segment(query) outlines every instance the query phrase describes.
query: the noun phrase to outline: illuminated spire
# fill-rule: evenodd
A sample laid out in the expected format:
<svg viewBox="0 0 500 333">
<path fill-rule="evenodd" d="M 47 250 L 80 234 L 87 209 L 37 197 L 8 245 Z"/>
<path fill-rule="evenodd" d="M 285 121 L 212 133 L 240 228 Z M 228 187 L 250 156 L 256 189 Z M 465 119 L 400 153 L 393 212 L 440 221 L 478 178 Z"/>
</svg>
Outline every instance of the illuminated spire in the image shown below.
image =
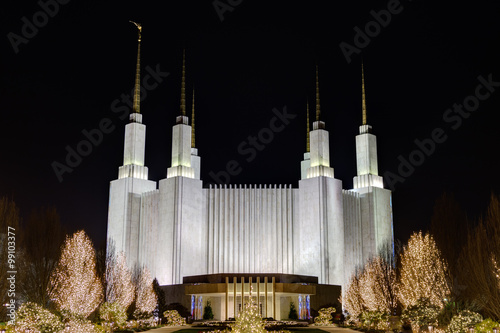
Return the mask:
<svg viewBox="0 0 500 333">
<path fill-rule="evenodd" d="M 181 111 L 181 115 L 184 116 L 186 115 L 186 109 L 185 90 L 185 50 L 183 50 L 183 55 L 182 72 L 181 91 L 181 102 L 180 107 Z"/>
<path fill-rule="evenodd" d="M 132 23 L 137 27 L 138 31 L 138 48 L 137 55 L 136 72 L 135 83 L 134 92 L 133 107 L 133 111 L 137 113 L 140 113 L 140 56 L 141 36 L 142 28 L 141 24 L 135 23 L 137 22 L 129 21 Z"/>
<path fill-rule="evenodd" d="M 319 121 L 320 113 L 320 105 L 319 88 L 318 69 L 318 68 L 317 64 L 316 66 L 316 121 Z"/>
<path fill-rule="evenodd" d="M 363 61 L 361 65 L 362 73 L 362 125 L 366 125 L 367 124 L 366 109 L 365 89 L 364 78 L 364 72 Z"/>
<path fill-rule="evenodd" d="M 307 109 L 307 125 L 306 129 L 307 133 L 307 143 L 306 152 L 310 152 L 310 125 L 309 108 L 309 104 L 307 101 L 306 111 Z"/>
<path fill-rule="evenodd" d="M 192 104 L 192 116 L 191 123 L 192 131 L 192 135 L 191 142 L 192 140 L 191 147 L 194 148 L 195 148 L 195 92 L 193 87 Z"/>
</svg>

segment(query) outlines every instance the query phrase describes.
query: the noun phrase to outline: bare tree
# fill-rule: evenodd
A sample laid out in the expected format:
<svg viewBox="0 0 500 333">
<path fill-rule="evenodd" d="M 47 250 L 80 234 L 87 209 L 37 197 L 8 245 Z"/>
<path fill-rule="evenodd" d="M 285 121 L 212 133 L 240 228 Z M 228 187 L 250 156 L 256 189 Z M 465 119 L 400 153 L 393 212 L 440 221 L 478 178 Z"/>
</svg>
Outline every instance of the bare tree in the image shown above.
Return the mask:
<svg viewBox="0 0 500 333">
<path fill-rule="evenodd" d="M 121 252 L 114 254 L 114 251 L 110 251 L 107 257 L 108 259 L 106 263 L 106 301 L 110 303 L 117 303 L 126 311 L 135 299 L 135 287 L 132 278 L 132 274 L 127 266 L 125 254 Z"/>
<path fill-rule="evenodd" d="M 468 229 L 466 213 L 462 209 L 452 194 L 444 192 L 436 201 L 431 219 L 430 232 L 434 239 L 443 257 L 448 264 L 448 269 L 452 277 L 456 276 L 458 259 L 459 255 L 467 240 L 467 233 Z M 455 283 L 451 285 L 452 291 L 452 295 L 458 295 L 460 286 Z"/>
<path fill-rule="evenodd" d="M 381 256 L 378 256 L 369 260 L 366 265 L 364 271 L 359 280 L 361 292 L 364 304 L 369 311 L 378 311 L 392 315 L 395 315 L 398 305 L 398 298 L 397 294 L 398 290 L 395 267 L 391 262 Z"/>
<path fill-rule="evenodd" d="M 23 229 L 21 241 L 22 253 L 22 259 L 20 262 L 20 270 L 19 290 L 24 301 L 31 301 L 47 307 L 50 299 L 48 295 L 48 291 L 50 276 L 55 266 L 60 255 L 62 245 L 66 235 L 65 231 L 60 222 L 60 218 L 55 208 L 43 208 L 33 211 L 29 216 L 27 222 Z"/>
<path fill-rule="evenodd" d="M 342 290 L 342 299 L 338 299 L 344 306 L 344 307 L 353 320 L 358 320 L 362 312 L 366 310 L 361 292 L 360 280 L 360 276 L 364 275 L 362 270 L 353 274 L 347 286 L 343 292 Z"/>
<path fill-rule="evenodd" d="M 1 248 L 0 253 L 0 286 L 1 304 L 6 304 L 10 297 L 8 292 L 9 286 L 7 278 L 7 271 L 11 270 L 8 266 L 8 231 L 14 232 L 16 253 L 13 253 L 16 257 L 18 253 L 17 249 L 18 247 L 17 240 L 18 242 L 19 223 L 20 221 L 19 210 L 14 201 L 5 197 L 0 197 L 0 244 Z M 6 307 L 0 305 L 0 319 L 6 319 Z M 17 261 L 17 257 L 13 259 Z"/>
<path fill-rule="evenodd" d="M 461 253 L 459 259 L 458 281 L 461 286 L 460 295 L 463 300 L 471 307 L 482 312 L 485 317 L 500 319 L 500 287 L 497 282 L 496 272 L 494 262 L 500 258 L 500 203 L 497 196 L 492 194 L 489 206 L 486 215 L 480 218 L 477 226 L 469 231 L 466 244 Z"/>
</svg>

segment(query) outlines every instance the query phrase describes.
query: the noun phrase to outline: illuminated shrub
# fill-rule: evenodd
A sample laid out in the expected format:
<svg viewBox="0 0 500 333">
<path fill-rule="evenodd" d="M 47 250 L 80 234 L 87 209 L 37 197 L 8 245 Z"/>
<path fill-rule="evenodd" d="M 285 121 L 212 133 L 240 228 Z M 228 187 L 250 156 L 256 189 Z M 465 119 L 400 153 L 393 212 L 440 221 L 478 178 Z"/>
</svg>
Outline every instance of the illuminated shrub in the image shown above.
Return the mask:
<svg viewBox="0 0 500 333">
<path fill-rule="evenodd" d="M 327 307 L 329 308 L 323 308 L 319 310 L 319 314 L 314 320 L 314 325 L 321 326 L 332 325 L 332 314 L 335 313 L 336 309 L 332 307 Z"/>
<path fill-rule="evenodd" d="M 60 332 L 64 328 L 64 324 L 62 323 L 60 318 L 37 304 L 30 302 L 28 302 L 21 305 L 17 312 L 16 317 L 17 318 L 14 332 L 30 332 L 41 333 L 39 332 L 53 333 Z"/>
<path fill-rule="evenodd" d="M 177 310 L 168 310 L 163 313 L 163 314 L 166 319 L 167 323 L 166 322 L 167 326 L 181 326 L 186 325 L 186 323 L 185 318 L 181 317 L 178 312 Z"/>
<path fill-rule="evenodd" d="M 100 306 L 99 311 L 99 315 L 100 319 L 108 323 L 115 323 L 117 327 L 121 327 L 125 325 L 127 318 L 127 314 L 122 304 L 116 303 L 111 303 L 105 302 Z"/>
<path fill-rule="evenodd" d="M 413 329 L 416 330 L 424 328 L 426 329 L 430 325 L 437 326 L 438 322 L 437 319 L 440 313 L 441 309 L 437 306 L 431 303 L 428 298 L 421 298 L 416 304 L 407 308 L 403 310 L 401 318 L 406 321 L 406 320 L 410 321 Z"/>
<path fill-rule="evenodd" d="M 478 333 L 493 333 L 493 328 L 497 328 L 500 327 L 500 323 L 497 322 L 492 320 L 493 319 L 488 318 L 479 323 L 475 325 L 476 331 Z"/>
<path fill-rule="evenodd" d="M 463 310 L 457 315 L 453 317 L 447 329 L 446 328 L 446 333 L 467 333 L 470 327 L 475 327 L 477 324 L 482 322 L 483 320 L 482 316 L 478 313 L 467 310 Z"/>
</svg>

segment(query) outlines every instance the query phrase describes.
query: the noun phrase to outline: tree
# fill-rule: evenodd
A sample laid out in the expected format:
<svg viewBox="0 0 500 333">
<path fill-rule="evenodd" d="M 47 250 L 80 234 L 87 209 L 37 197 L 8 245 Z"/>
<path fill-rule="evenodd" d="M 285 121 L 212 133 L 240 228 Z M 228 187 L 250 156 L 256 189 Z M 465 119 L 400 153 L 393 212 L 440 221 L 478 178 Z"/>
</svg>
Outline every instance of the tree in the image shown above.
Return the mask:
<svg viewBox="0 0 500 333">
<path fill-rule="evenodd" d="M 469 231 L 466 244 L 461 253 L 459 259 L 458 281 L 462 287 L 460 297 L 469 305 L 469 309 L 478 310 L 486 317 L 490 317 L 496 319 L 500 319 L 500 287 L 498 283 L 497 274 L 494 263 L 500 256 L 500 203 L 497 196 L 492 194 L 486 214 L 480 218 L 475 228 Z"/>
<path fill-rule="evenodd" d="M 157 279 L 155 278 L 153 281 L 153 287 L 157 300 L 157 306 L 154 311 L 155 318 L 156 317 L 160 317 L 160 316 L 166 309 L 165 293 L 162 288 L 161 288 Z"/>
<path fill-rule="evenodd" d="M 359 283 L 364 306 L 366 307 L 368 311 L 377 311 L 387 314 L 394 315 L 398 305 L 396 272 L 393 264 L 381 256 L 378 256 L 368 261 L 362 275 L 360 276 Z"/>
<path fill-rule="evenodd" d="M 93 312 L 94 312 L 101 302 L 103 297 L 103 293 L 101 281 L 96 272 L 95 252 L 92 243 L 82 229 L 66 239 L 60 258 L 51 276 L 50 281 L 49 294 L 60 311 L 72 317 L 79 317 L 86 318 Z"/>
<path fill-rule="evenodd" d="M 8 294 L 9 284 L 7 278 L 7 271 L 9 270 L 7 265 L 8 259 L 8 232 L 10 231 L 14 234 L 15 240 L 17 240 L 16 235 L 18 235 L 20 218 L 19 215 L 19 210 L 14 201 L 5 197 L 0 197 L 0 245 L 2 250 L 0 252 L 0 282 L 1 304 L 5 304 L 9 301 Z M 6 313 L 7 308 L 4 306 L 0 306 L 0 318 L 6 318 L 7 312 Z M 15 253 L 16 257 L 19 253 Z M 15 246 L 17 250 L 17 243 Z"/>
<path fill-rule="evenodd" d="M 362 312 L 366 310 L 361 293 L 360 282 L 359 276 L 363 274 L 363 272 L 358 272 L 353 274 L 346 288 L 345 292 L 342 293 L 342 299 L 341 303 L 344 305 L 345 309 L 350 316 L 354 319 L 359 319 Z"/>
<path fill-rule="evenodd" d="M 19 269 L 22 273 L 19 282 L 19 291 L 24 301 L 34 302 L 47 308 L 50 299 L 49 295 L 50 289 L 49 281 L 53 270 L 61 253 L 61 247 L 65 239 L 66 233 L 60 221 L 60 218 L 55 208 L 42 208 L 32 211 L 27 220 L 27 224 L 23 227 L 23 231 L 21 241 L 22 255 L 19 261 Z"/>
<path fill-rule="evenodd" d="M 126 311 L 134 300 L 135 294 L 135 287 L 132 280 L 132 274 L 127 266 L 126 259 L 124 253 L 120 252 L 116 256 L 112 255 L 108 255 L 106 265 L 106 301 L 110 303 L 117 303 Z"/>
<path fill-rule="evenodd" d="M 253 297 L 249 297 L 249 301 L 244 306 L 243 310 L 238 314 L 235 320 L 235 323 L 231 325 L 231 331 L 235 333 L 266 333 L 264 323 L 260 314 L 258 310 L 258 307 Z"/>
<path fill-rule="evenodd" d="M 288 318 L 294 320 L 298 319 L 298 316 L 296 308 L 294 302 L 290 302 L 290 308 Z"/>
<path fill-rule="evenodd" d="M 424 235 L 420 232 L 412 235 L 401 255 L 401 270 L 399 284 L 399 298 L 404 308 L 414 305 L 422 298 L 428 298 L 431 304 L 435 305 L 441 308 L 444 306 L 444 299 L 450 294 L 449 281 L 446 263 L 440 253 L 432 236 L 428 233 Z"/>
<path fill-rule="evenodd" d="M 443 257 L 446 261 L 448 265 L 448 270 L 451 277 L 457 276 L 458 260 L 461 251 L 465 245 L 467 240 L 468 223 L 466 214 L 460 206 L 452 194 L 444 192 L 436 201 L 434 207 L 430 227 L 430 232 L 434 239 Z M 454 277 L 451 285 L 451 295 L 459 298 L 462 286 L 458 282 Z"/>
<path fill-rule="evenodd" d="M 140 272 L 136 279 L 136 298 L 135 313 L 143 315 L 151 316 L 157 305 L 157 299 L 153 287 L 153 279 L 152 279 L 148 269 L 144 267 Z"/>
<path fill-rule="evenodd" d="M 207 301 L 206 306 L 204 308 L 203 315 L 203 319 L 206 320 L 211 320 L 215 317 L 214 316 L 211 305 L 210 301 Z"/>
</svg>

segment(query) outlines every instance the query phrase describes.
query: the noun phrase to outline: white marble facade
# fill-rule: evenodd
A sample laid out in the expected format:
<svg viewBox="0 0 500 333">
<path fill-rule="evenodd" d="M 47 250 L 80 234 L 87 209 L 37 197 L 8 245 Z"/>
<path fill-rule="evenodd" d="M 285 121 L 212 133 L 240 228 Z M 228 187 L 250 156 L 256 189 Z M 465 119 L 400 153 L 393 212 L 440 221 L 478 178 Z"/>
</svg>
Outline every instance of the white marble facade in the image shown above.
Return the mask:
<svg viewBox="0 0 500 333">
<path fill-rule="evenodd" d="M 114 242 L 116 251 L 125 251 L 129 265 L 146 265 L 162 285 L 182 284 L 184 276 L 224 273 L 274 273 L 316 276 L 320 284 L 344 285 L 355 269 L 384 245 L 393 245 L 391 192 L 384 188 L 377 169 L 376 139 L 368 125 L 361 126 L 356 142 L 358 172 L 352 190 L 342 190 L 342 181 L 334 178 L 334 170 L 330 166 L 329 137 L 323 122 L 315 121 L 310 136 L 310 152 L 304 153 L 304 162 L 297 161 L 297 168 L 301 168 L 301 179 L 297 187 L 269 185 L 222 185 L 204 188 L 200 175 L 201 162 L 196 148 L 191 147 L 191 127 L 186 116 L 179 116 L 172 132 L 172 163 L 165 178 L 156 183 L 147 179 L 147 169 L 144 165 L 145 131 L 141 115 L 133 114 L 126 128 L 125 139 L 124 164 L 119 170 L 119 179 L 111 181 L 108 223 L 108 239 Z"/>
</svg>

